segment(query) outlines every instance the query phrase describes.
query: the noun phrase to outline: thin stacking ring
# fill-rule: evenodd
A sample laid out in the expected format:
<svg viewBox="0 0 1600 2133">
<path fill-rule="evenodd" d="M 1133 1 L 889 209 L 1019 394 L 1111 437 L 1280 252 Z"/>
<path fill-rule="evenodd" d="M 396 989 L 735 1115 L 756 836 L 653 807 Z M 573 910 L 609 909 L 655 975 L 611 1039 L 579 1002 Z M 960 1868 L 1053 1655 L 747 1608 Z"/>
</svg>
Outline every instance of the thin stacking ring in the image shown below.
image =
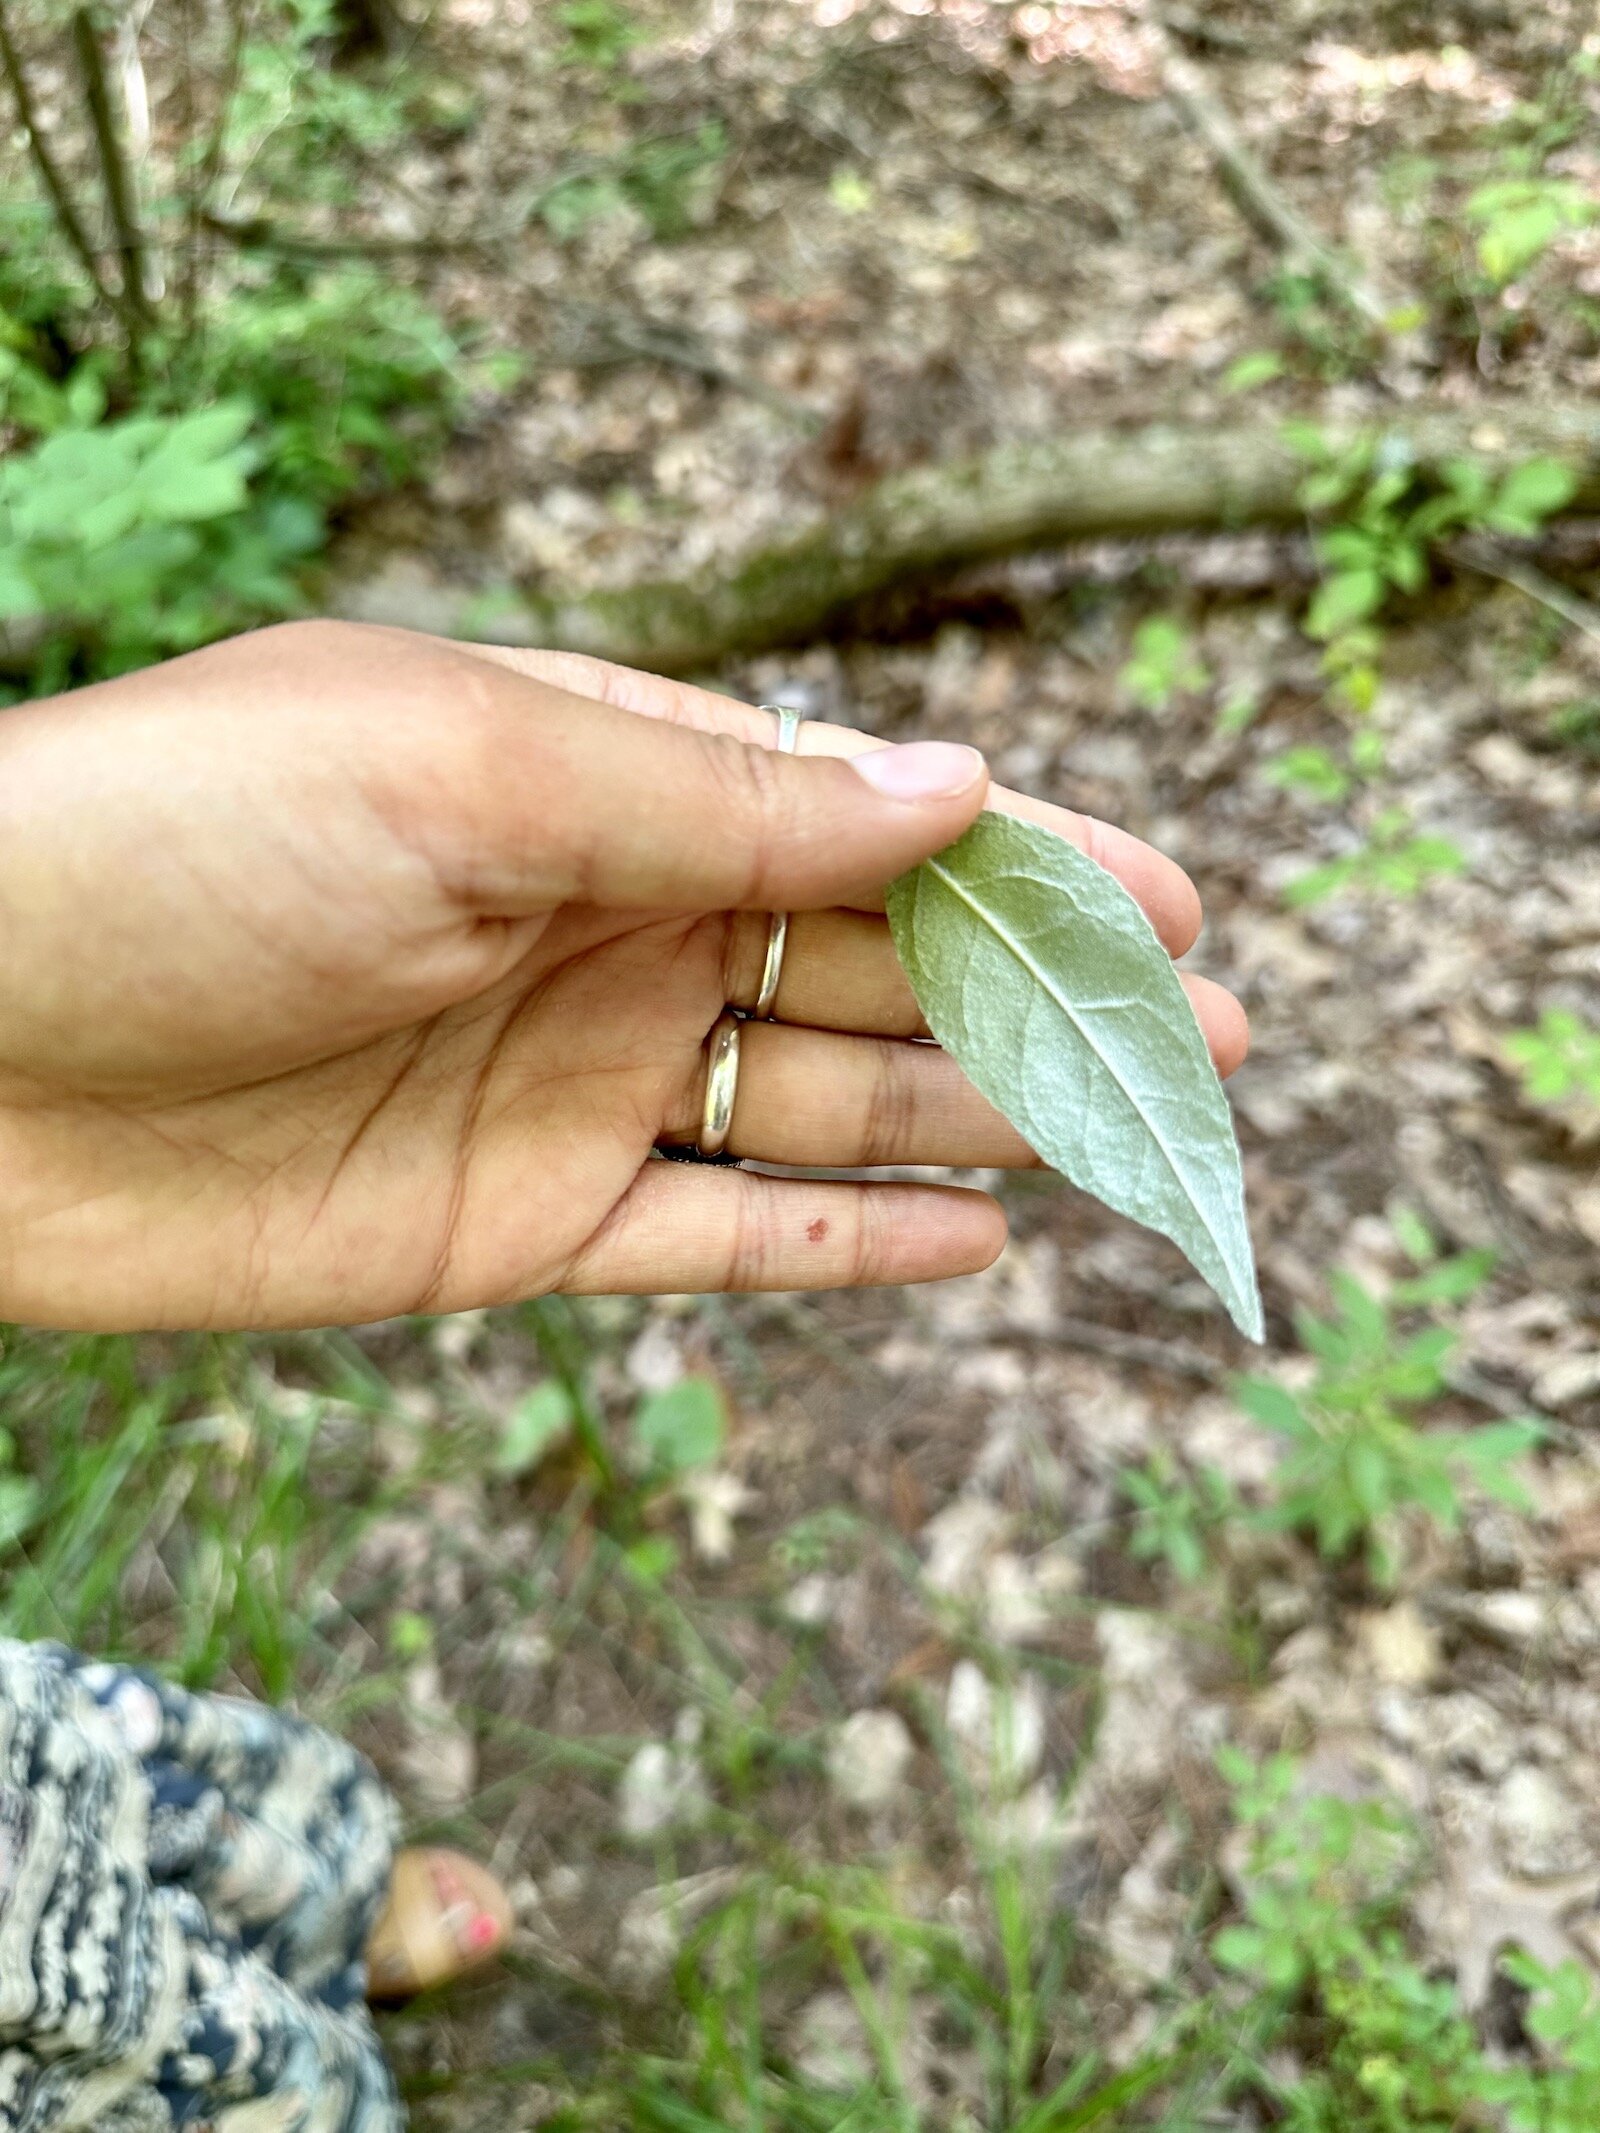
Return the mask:
<svg viewBox="0 0 1600 2133">
<path fill-rule="evenodd" d="M 699 1156 L 709 1159 L 723 1156 L 729 1138 L 737 1091 L 742 1020 L 733 1010 L 725 1010 L 711 1032 L 701 1131 L 698 1142 Z"/>
<path fill-rule="evenodd" d="M 770 917 L 763 972 L 759 992 L 751 1014 L 753 1019 L 767 1020 L 771 1018 L 781 980 L 788 927 L 788 913 L 775 911 Z M 779 722 L 775 747 L 779 753 L 794 753 L 802 721 L 800 712 L 787 707 L 765 706 L 776 713 Z"/>
</svg>

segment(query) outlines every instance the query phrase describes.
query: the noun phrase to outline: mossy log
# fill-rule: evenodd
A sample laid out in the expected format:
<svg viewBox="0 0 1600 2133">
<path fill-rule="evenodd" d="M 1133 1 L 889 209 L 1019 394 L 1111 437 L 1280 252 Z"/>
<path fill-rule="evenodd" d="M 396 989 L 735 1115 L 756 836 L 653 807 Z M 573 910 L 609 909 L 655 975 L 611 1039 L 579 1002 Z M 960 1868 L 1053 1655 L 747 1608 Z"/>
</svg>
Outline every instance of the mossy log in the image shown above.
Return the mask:
<svg viewBox="0 0 1600 2133">
<path fill-rule="evenodd" d="M 975 563 L 1084 540 L 1294 524 L 1307 463 L 1275 426 L 1258 421 L 1238 426 L 1162 427 L 1069 434 L 1002 446 L 968 461 L 934 465 L 887 479 L 794 537 L 688 577 L 587 593 L 531 592 L 494 630 L 504 640 L 573 649 L 667 673 L 705 669 L 728 655 L 816 641 L 875 598 Z M 1397 411 L 1388 422 L 1324 426 L 1331 449 L 1377 433 L 1424 465 L 1467 455 L 1507 467 L 1537 455 L 1562 458 L 1580 478 L 1570 510 L 1600 507 L 1600 402 Z"/>
</svg>

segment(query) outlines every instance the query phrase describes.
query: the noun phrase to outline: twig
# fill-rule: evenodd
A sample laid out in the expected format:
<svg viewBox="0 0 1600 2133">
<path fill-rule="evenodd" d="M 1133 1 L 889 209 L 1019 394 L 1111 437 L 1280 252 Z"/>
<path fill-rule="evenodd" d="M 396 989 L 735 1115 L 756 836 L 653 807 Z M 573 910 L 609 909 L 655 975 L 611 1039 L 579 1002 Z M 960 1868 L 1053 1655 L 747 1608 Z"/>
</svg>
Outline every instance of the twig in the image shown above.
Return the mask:
<svg viewBox="0 0 1600 2133">
<path fill-rule="evenodd" d="M 1169 6 L 1162 11 L 1163 26 L 1188 41 L 1226 51 L 1249 52 L 1254 48 L 1254 40 L 1249 32 L 1224 24 L 1214 22 L 1185 8 Z"/>
<path fill-rule="evenodd" d="M 672 365 L 756 401 L 805 434 L 816 434 L 824 419 L 806 404 L 723 360 L 693 330 L 651 318 L 615 313 L 571 299 L 557 303 L 556 311 L 597 336 L 604 351 L 600 360 L 636 359 Z M 239 218 L 208 210 L 202 213 L 203 226 L 241 249 L 263 249 L 307 259 L 358 257 L 425 257 L 455 254 L 499 255 L 517 241 L 518 232 L 451 235 L 428 231 L 413 237 L 326 240 L 302 236 L 264 218 Z M 580 368 L 587 360 L 581 349 L 566 358 Z"/>
<path fill-rule="evenodd" d="M 1277 188 L 1245 143 L 1226 110 L 1212 92 L 1201 68 L 1161 35 L 1163 89 L 1180 118 L 1207 148 L 1221 177 L 1246 219 L 1370 327 L 1381 327 L 1396 309 L 1361 279 Z"/>
<path fill-rule="evenodd" d="M 320 239 L 288 230 L 265 217 L 242 217 L 203 207 L 197 213 L 201 227 L 239 249 L 273 251 L 292 257 L 323 259 L 442 256 L 448 253 L 490 255 L 503 251 L 508 240 L 487 236 L 454 237 L 427 232 L 411 237 L 379 237 Z"/>
<path fill-rule="evenodd" d="M 560 308 L 589 324 L 623 354 L 681 368 L 706 381 L 737 392 L 763 406 L 806 434 L 816 434 L 824 419 L 807 405 L 751 374 L 726 363 L 692 330 L 646 317 L 630 317 L 567 300 Z"/>
<path fill-rule="evenodd" d="M 198 323 L 202 259 L 210 249 L 202 245 L 202 232 L 207 226 L 205 207 L 218 178 L 226 148 L 228 125 L 241 74 L 249 23 L 247 0 L 229 0 L 229 41 L 210 132 L 186 191 L 185 216 L 188 239 L 184 259 L 183 313 L 187 329 L 192 335 Z M 192 45 L 185 39 L 186 64 L 192 66 Z M 185 1 L 192 11 L 192 0 Z"/>
<path fill-rule="evenodd" d="M 1481 538 L 1446 545 L 1441 551 L 1448 562 L 1513 586 L 1595 641 L 1600 642 L 1600 607 L 1559 583 L 1525 559 L 1509 553 L 1497 544 Z"/>
<path fill-rule="evenodd" d="M 0 0 L 0 63 L 10 87 L 32 161 L 54 209 L 62 233 L 81 264 L 99 299 L 115 314 L 123 316 L 123 307 L 102 274 L 98 255 L 47 140 L 40 127 L 27 78 L 10 31 L 4 0 Z"/>
<path fill-rule="evenodd" d="M 79 6 L 72 16 L 72 29 L 119 255 L 125 306 L 141 325 L 148 322 L 152 314 L 145 268 L 144 243 L 137 219 L 134 184 L 117 130 L 99 36 L 88 8 Z"/>
<path fill-rule="evenodd" d="M 1099 1354 L 1174 1377 L 1185 1378 L 1214 1387 L 1226 1385 L 1232 1374 L 1227 1367 L 1188 1343 L 1125 1332 L 1093 1320 L 1070 1316 L 1054 1320 L 1050 1337 L 1065 1346 Z"/>
</svg>

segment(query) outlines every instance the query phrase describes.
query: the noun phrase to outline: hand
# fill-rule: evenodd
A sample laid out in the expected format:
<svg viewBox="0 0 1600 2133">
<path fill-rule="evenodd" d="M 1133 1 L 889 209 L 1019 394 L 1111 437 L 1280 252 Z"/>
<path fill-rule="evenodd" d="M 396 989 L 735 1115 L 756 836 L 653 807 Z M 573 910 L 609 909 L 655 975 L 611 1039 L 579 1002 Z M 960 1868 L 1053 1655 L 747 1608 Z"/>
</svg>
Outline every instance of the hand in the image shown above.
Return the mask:
<svg viewBox="0 0 1600 2133">
<path fill-rule="evenodd" d="M 989 790 L 978 755 L 938 744 L 891 750 L 846 729 L 807 726 L 795 758 L 774 754 L 771 717 L 744 705 L 575 657 L 466 647 L 394 630 L 317 622 L 276 628 L 0 717 L 0 1318 L 95 1329 L 355 1322 L 565 1292 L 821 1287 L 937 1278 L 985 1266 L 1004 1241 L 1003 1214 L 987 1195 L 940 1186 L 791 1179 L 651 1160 L 655 1143 L 698 1135 L 708 1034 L 726 1003 L 754 1001 L 771 909 L 794 911 L 776 1023 L 747 1026 L 730 1151 L 784 1166 L 1026 1165 L 1031 1152 L 920 1030 L 880 909 L 886 881 L 956 838 L 991 797 L 1083 844 L 1136 893 L 1174 954 L 1193 942 L 1200 913 L 1187 878 L 1148 848 L 1104 825 Z M 1222 1068 L 1243 1057 L 1244 1018 L 1218 987 L 1190 987 Z"/>
</svg>

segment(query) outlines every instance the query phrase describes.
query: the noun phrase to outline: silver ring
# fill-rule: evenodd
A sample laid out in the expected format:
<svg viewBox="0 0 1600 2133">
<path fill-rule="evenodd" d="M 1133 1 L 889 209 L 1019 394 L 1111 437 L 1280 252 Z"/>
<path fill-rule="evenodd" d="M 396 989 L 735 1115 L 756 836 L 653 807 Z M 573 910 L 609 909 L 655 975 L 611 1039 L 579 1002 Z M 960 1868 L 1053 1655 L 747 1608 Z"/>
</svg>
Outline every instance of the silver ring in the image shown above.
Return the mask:
<svg viewBox="0 0 1600 2133">
<path fill-rule="evenodd" d="M 732 1122 L 738 1082 L 742 1020 L 733 1010 L 725 1010 L 711 1032 L 701 1131 L 698 1142 L 698 1153 L 707 1159 L 721 1156 L 726 1149 Z"/>
<path fill-rule="evenodd" d="M 780 985 L 787 937 L 788 917 L 787 912 L 771 914 L 762 977 L 756 1001 L 751 1013 L 753 1019 L 770 1020 Z M 802 720 L 801 712 L 784 706 L 765 706 L 761 708 L 774 712 L 779 720 L 775 748 L 778 753 L 795 753 Z"/>
</svg>

